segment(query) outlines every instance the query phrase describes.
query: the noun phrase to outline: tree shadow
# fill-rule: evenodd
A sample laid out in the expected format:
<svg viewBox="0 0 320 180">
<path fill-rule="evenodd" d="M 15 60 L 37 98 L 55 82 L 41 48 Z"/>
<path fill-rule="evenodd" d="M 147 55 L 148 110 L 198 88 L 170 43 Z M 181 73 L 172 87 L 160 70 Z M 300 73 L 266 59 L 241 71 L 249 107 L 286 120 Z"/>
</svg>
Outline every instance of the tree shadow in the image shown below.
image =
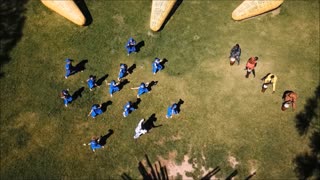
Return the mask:
<svg viewBox="0 0 320 180">
<path fill-rule="evenodd" d="M 107 140 L 114 132 L 112 129 L 109 129 L 107 134 L 104 135 L 100 137 L 100 138 L 99 144 L 102 146 L 104 146 L 105 145 Z"/>
<path fill-rule="evenodd" d="M 141 161 L 139 162 L 138 167 L 139 171 L 142 176 L 144 180 L 169 180 L 168 174 L 166 166 L 161 165 L 160 161 L 158 161 L 158 166 L 156 162 L 153 166 L 147 154 L 145 154 L 146 159 L 148 167 L 150 170 L 150 174 L 147 170 L 147 166 L 146 168 Z"/>
<path fill-rule="evenodd" d="M 122 79 L 124 80 L 120 81 L 119 86 L 118 84 L 119 90 L 123 89 L 123 87 L 127 84 L 131 82 L 126 79 Z"/>
<path fill-rule="evenodd" d="M 313 175 L 314 171 L 318 169 L 318 172 L 320 171 L 320 162 L 318 162 L 318 159 L 316 155 L 314 154 L 310 154 L 306 152 L 303 154 L 301 154 L 297 156 L 294 160 L 297 166 L 295 167 L 295 171 L 298 178 L 301 179 L 307 179 Z M 320 178 L 319 175 L 319 173 L 318 173 L 318 178 Z M 317 177 L 315 178 L 316 180 L 317 178 Z"/>
<path fill-rule="evenodd" d="M 104 103 L 102 103 L 101 109 L 104 113 L 106 111 L 108 106 L 112 105 L 112 101 L 108 100 L 110 101 L 108 101 Z"/>
<path fill-rule="evenodd" d="M 74 72 L 71 73 L 71 75 L 76 74 L 76 73 L 84 71 L 86 69 L 85 66 L 87 62 L 88 64 L 88 60 L 86 59 L 81 61 L 76 65 L 74 67 Z M 72 59 L 71 61 L 73 61 Z"/>
<path fill-rule="evenodd" d="M 7 63 L 11 60 L 10 53 L 10 51 L 14 48 L 21 38 L 23 34 L 22 35 L 22 31 L 25 21 L 26 17 L 24 15 L 25 10 L 26 12 L 25 4 L 29 1 L 27 0 L 10 0 L 6 1 L 1 1 L 0 6 L 1 25 L 0 32 L 0 40 L 1 44 L 0 53 L 0 67 Z M 4 77 L 5 73 L 4 72 L 0 72 L 0 78 Z"/>
<path fill-rule="evenodd" d="M 142 47 L 145 46 L 145 42 L 143 41 L 141 41 L 135 45 L 136 51 L 137 52 L 139 52 Z"/>
<path fill-rule="evenodd" d="M 140 104 L 141 100 L 140 98 L 137 98 L 135 102 L 132 103 L 132 107 L 135 109 L 138 109 L 138 105 Z"/>
<path fill-rule="evenodd" d="M 73 101 L 77 99 L 78 97 L 82 97 L 82 92 L 84 91 L 84 87 L 82 87 L 80 88 L 72 94 L 72 97 Z"/>
<path fill-rule="evenodd" d="M 151 81 L 148 85 L 148 87 L 147 87 L 149 91 L 151 91 L 153 86 L 157 85 L 158 81 Z"/>
<path fill-rule="evenodd" d="M 208 172 L 205 176 L 200 179 L 202 180 L 211 180 L 209 179 L 221 170 L 219 166 L 217 166 L 217 167 L 212 170 L 213 171 Z"/>
<path fill-rule="evenodd" d="M 300 135 L 303 135 L 307 133 L 311 122 L 314 119 L 318 119 L 318 113 L 320 94 L 320 86 L 319 84 L 317 88 L 316 88 L 314 97 L 308 99 L 303 111 L 302 111 L 296 115 L 296 127 Z"/>
<path fill-rule="evenodd" d="M 312 153 L 317 154 L 319 154 L 320 152 L 320 129 L 316 130 L 318 131 L 313 132 L 313 133 L 310 138 L 310 143 L 309 145 L 312 151 Z"/>
<path fill-rule="evenodd" d="M 245 180 L 249 180 L 254 176 L 256 175 L 256 172 L 253 172 L 253 173 L 249 175 L 249 176 L 245 178 Z"/>
<path fill-rule="evenodd" d="M 122 173 L 121 178 L 124 180 L 134 180 L 126 173 Z"/>
<path fill-rule="evenodd" d="M 232 178 L 236 176 L 238 173 L 238 172 L 239 171 L 235 170 L 225 179 L 228 180 L 232 180 Z"/>
<path fill-rule="evenodd" d="M 84 25 L 85 26 L 86 26 L 90 25 L 93 21 L 92 17 L 89 10 L 88 9 L 84 0 L 75 0 L 75 2 L 79 8 L 81 12 L 82 12 L 85 17 L 86 21 Z"/>
<path fill-rule="evenodd" d="M 177 0 L 177 1 L 168 15 L 163 24 L 159 30 L 160 31 L 164 30 L 163 29 L 171 18 L 181 4 L 182 4 L 183 0 Z"/>
<path fill-rule="evenodd" d="M 152 114 L 142 126 L 143 126 L 143 129 L 146 129 L 148 132 L 153 128 L 161 127 L 163 125 L 159 125 L 157 126 L 154 124 L 157 120 L 155 113 L 153 114 Z"/>
<path fill-rule="evenodd" d="M 102 84 L 108 76 L 108 74 L 105 74 L 105 75 L 101 77 L 101 78 L 96 81 L 96 84 L 99 86 L 103 85 Z"/>
<path fill-rule="evenodd" d="M 134 64 L 130 66 L 127 70 L 129 74 L 132 74 L 134 69 L 136 68 L 136 64 Z"/>
</svg>

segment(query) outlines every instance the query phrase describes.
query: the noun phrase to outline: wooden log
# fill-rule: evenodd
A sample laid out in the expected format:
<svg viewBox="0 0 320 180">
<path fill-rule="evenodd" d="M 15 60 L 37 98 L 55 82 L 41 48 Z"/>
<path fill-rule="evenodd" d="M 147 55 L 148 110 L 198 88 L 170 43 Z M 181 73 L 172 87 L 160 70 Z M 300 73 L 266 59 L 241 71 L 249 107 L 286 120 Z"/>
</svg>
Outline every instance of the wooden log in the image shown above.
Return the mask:
<svg viewBox="0 0 320 180">
<path fill-rule="evenodd" d="M 160 29 L 164 22 L 167 17 L 174 6 L 177 0 L 152 0 L 152 6 L 151 15 L 150 26 L 151 30 L 156 31 L 157 31 Z"/>
<path fill-rule="evenodd" d="M 280 6 L 284 1 L 285 0 L 244 0 L 232 13 L 232 18 L 235 20 L 241 20 L 255 16 L 272 10 Z"/>
<path fill-rule="evenodd" d="M 86 20 L 83 14 L 76 4 L 73 0 L 41 0 L 42 3 L 47 7 L 52 10 L 71 21 L 76 24 L 79 25 L 83 26 L 85 24 Z"/>
</svg>

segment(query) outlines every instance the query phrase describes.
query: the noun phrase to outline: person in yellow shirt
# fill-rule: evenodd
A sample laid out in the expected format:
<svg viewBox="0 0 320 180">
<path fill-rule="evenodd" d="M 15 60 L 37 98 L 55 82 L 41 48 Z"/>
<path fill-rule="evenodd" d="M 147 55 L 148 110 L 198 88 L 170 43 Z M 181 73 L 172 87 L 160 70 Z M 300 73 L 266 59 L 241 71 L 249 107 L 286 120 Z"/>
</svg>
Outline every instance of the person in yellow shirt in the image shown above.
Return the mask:
<svg viewBox="0 0 320 180">
<path fill-rule="evenodd" d="M 274 93 L 276 88 L 277 76 L 273 75 L 275 74 L 269 73 L 261 79 L 263 82 L 262 88 L 261 91 L 263 94 L 268 87 L 268 85 L 272 84 L 273 90 L 272 94 L 273 93 Z"/>
</svg>

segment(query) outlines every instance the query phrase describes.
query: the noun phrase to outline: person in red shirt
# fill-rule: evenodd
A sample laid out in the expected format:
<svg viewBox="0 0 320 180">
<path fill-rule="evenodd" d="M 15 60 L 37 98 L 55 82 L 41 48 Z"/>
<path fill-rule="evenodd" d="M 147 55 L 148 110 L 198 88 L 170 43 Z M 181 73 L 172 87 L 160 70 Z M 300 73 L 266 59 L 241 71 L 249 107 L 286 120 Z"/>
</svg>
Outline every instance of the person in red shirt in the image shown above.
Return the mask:
<svg viewBox="0 0 320 180">
<path fill-rule="evenodd" d="M 252 57 L 250 58 L 249 58 L 246 64 L 245 70 L 246 68 L 247 72 L 247 73 L 245 77 L 248 78 L 252 71 L 254 78 L 255 76 L 255 68 L 257 64 L 258 58 L 259 57 Z"/>
<path fill-rule="evenodd" d="M 290 107 L 290 103 L 292 105 L 292 109 L 295 110 L 296 108 L 296 101 L 298 97 L 297 93 L 296 93 L 292 91 L 285 91 L 282 97 L 283 101 L 284 101 L 282 105 L 281 110 L 284 111 Z"/>
</svg>

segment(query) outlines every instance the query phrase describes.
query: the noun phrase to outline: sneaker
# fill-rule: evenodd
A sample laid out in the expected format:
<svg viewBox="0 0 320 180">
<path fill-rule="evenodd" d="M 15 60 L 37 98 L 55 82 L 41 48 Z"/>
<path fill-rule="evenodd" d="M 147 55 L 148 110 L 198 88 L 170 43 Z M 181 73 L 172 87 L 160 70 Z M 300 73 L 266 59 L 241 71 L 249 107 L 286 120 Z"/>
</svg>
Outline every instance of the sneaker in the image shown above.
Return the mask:
<svg viewBox="0 0 320 180">
<path fill-rule="evenodd" d="M 126 117 L 127 117 L 125 114 L 125 112 L 123 112 L 123 116 Z"/>
<path fill-rule="evenodd" d="M 65 107 L 68 107 L 67 103 L 66 105 L 65 103 Z"/>
<path fill-rule="evenodd" d="M 168 116 L 166 115 L 167 120 L 168 118 Z"/>
<path fill-rule="evenodd" d="M 65 80 L 66 79 L 69 77 L 65 76 Z"/>
</svg>

